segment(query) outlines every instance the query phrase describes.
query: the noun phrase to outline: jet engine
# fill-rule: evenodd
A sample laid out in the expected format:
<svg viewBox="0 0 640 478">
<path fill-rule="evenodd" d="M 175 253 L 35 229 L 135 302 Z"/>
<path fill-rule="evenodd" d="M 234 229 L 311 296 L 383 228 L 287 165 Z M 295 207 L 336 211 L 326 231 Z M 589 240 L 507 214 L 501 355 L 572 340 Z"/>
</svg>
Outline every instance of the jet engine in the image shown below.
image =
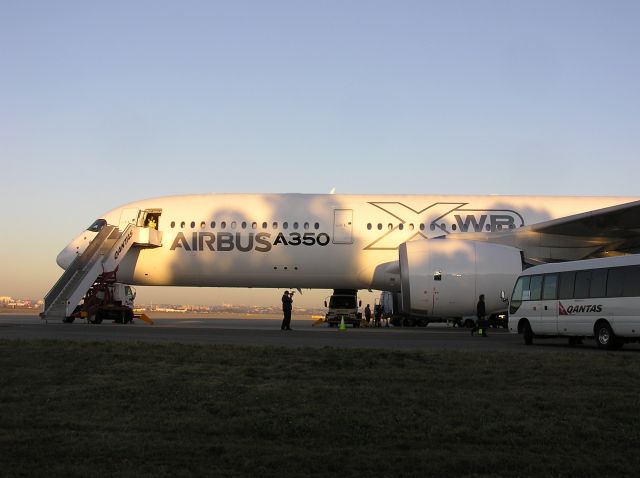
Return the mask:
<svg viewBox="0 0 640 478">
<path fill-rule="evenodd" d="M 505 310 L 506 306 L 499 297 L 501 289 L 510 294 L 516 279 L 522 270 L 521 251 L 512 247 L 482 242 L 461 240 L 433 239 L 429 240 L 412 241 L 402 244 L 399 249 L 402 308 L 404 312 L 414 316 L 431 317 L 455 317 L 474 316 L 479 295 L 484 293 L 487 314 Z"/>
</svg>

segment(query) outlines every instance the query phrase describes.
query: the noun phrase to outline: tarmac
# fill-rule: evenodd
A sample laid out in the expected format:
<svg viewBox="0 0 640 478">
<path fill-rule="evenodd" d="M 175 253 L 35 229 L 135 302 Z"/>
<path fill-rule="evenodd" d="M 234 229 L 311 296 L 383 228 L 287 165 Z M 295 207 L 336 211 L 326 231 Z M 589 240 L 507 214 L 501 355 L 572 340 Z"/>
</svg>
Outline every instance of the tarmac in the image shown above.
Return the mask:
<svg viewBox="0 0 640 478">
<path fill-rule="evenodd" d="M 533 346 L 525 346 L 520 335 L 510 333 L 505 329 L 488 329 L 488 337 L 471 336 L 469 329 L 451 327 L 441 323 L 435 323 L 423 328 L 382 327 L 378 328 L 365 327 L 340 330 L 322 324 L 314 326 L 314 321 L 307 319 L 293 319 L 292 324 L 293 331 L 280 331 L 280 319 L 174 317 L 154 318 L 154 325 L 148 325 L 139 320 L 127 325 L 105 322 L 96 326 L 77 320 L 72 324 L 66 324 L 56 319 L 45 324 L 38 316 L 2 314 L 0 318 L 0 340 L 64 340 L 90 342 L 114 342 L 133 343 L 137 342 L 253 346 L 266 346 L 308 348 L 321 348 L 325 347 L 420 351 L 434 350 L 531 352 L 560 351 L 572 352 L 581 351 L 592 351 L 599 353 L 593 340 L 586 339 L 583 346 L 569 347 L 566 338 L 535 340 Z M 640 344 L 625 344 L 622 353 L 640 353 Z"/>
</svg>

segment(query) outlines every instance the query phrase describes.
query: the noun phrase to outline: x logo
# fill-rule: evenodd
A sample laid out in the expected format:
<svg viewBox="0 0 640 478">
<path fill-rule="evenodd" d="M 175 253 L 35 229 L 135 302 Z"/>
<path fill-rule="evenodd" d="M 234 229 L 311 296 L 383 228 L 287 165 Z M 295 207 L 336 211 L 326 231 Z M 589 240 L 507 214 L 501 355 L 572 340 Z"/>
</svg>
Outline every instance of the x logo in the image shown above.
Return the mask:
<svg viewBox="0 0 640 478">
<path fill-rule="evenodd" d="M 455 210 L 463 206 L 468 203 L 435 203 L 419 211 L 398 202 L 371 202 L 370 204 L 382 210 L 394 218 L 400 224 L 395 224 L 391 230 L 387 230 L 383 235 L 365 247 L 364 250 L 390 250 L 397 249 L 401 243 L 407 242 L 417 237 L 428 238 L 439 236 L 448 232 L 435 222 Z M 420 231 L 420 224 L 427 225 L 424 231 Z M 435 230 L 431 230 L 432 223 L 435 227 Z M 413 229 L 409 226 L 413 224 Z"/>
</svg>

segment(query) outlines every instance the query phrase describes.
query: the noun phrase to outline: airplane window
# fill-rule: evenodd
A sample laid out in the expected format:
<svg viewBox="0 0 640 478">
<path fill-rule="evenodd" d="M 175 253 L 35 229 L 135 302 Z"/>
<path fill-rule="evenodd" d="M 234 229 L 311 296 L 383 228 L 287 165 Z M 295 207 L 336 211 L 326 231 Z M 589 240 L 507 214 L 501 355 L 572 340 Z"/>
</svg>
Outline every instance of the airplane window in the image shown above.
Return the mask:
<svg viewBox="0 0 640 478">
<path fill-rule="evenodd" d="M 488 223 L 486 226 L 486 230 L 489 231 L 491 230 L 491 227 Z"/>
<path fill-rule="evenodd" d="M 223 220 L 220 224 L 221 229 L 225 229 L 226 227 L 226 222 L 224 221 Z"/>
<path fill-rule="evenodd" d="M 278 224 L 277 222 L 273 222 L 272 227 L 274 229 L 278 229 Z"/>
<path fill-rule="evenodd" d="M 436 228 L 434 223 L 431 223 L 430 225 L 430 229 L 431 231 L 435 231 L 435 227 Z"/>
<path fill-rule="evenodd" d="M 314 229 L 318 230 L 320 226 L 319 227 L 319 223 L 316 222 L 314 225 Z"/>
<path fill-rule="evenodd" d="M 404 229 L 404 225 L 403 224 L 399 224 L 398 228 L 400 229 L 398 230 L 402 230 Z"/>
<path fill-rule="evenodd" d="M 231 221 L 231 228 L 234 229 L 236 228 L 237 224 L 234 220 L 232 223 Z"/>
<path fill-rule="evenodd" d="M 267 229 L 268 225 L 267 222 L 263 222 L 262 225 L 262 229 Z"/>
<path fill-rule="evenodd" d="M 304 229 L 307 230 L 308 230 L 310 226 L 308 222 L 305 222 L 304 225 Z"/>
<path fill-rule="evenodd" d="M 254 222 L 252 224 L 252 229 L 257 229 L 257 224 L 258 223 Z"/>
<path fill-rule="evenodd" d="M 367 229 L 370 230 L 372 229 L 372 224 L 370 223 L 367 224 Z"/>
<path fill-rule="evenodd" d="M 414 230 L 414 224 L 409 224 L 409 230 Z"/>
<path fill-rule="evenodd" d="M 393 229 L 393 226 L 390 222 L 388 225 L 388 229 L 391 230 Z"/>
<path fill-rule="evenodd" d="M 446 224 L 444 223 L 443 222 L 440 226 L 442 230 L 446 230 Z"/>
<path fill-rule="evenodd" d="M 420 224 L 420 230 L 423 231 L 425 230 L 425 224 Z"/>
<path fill-rule="evenodd" d="M 107 224 L 106 220 L 102 219 L 97 219 L 93 224 L 89 226 L 87 230 L 93 232 L 98 232 Z"/>
<path fill-rule="evenodd" d="M 377 228 L 378 230 L 382 230 L 382 226 L 383 227 L 381 223 L 378 223 Z"/>
<path fill-rule="evenodd" d="M 294 222 L 293 224 L 293 228 L 297 230 L 299 226 L 298 222 Z"/>
<path fill-rule="evenodd" d="M 200 225 L 200 227 L 204 229 L 206 226 L 206 224 L 203 220 Z"/>
<path fill-rule="evenodd" d="M 457 228 L 458 227 L 454 224 L 453 223 L 451 227 L 454 232 Z"/>
<path fill-rule="evenodd" d="M 195 223 L 193 220 L 190 224 L 191 228 L 195 228 Z"/>
<path fill-rule="evenodd" d="M 216 226 L 216 223 L 217 222 L 213 221 L 211 223 L 211 227 L 213 230 Z"/>
<path fill-rule="evenodd" d="M 241 227 L 243 228 L 241 229 L 246 229 L 247 225 L 247 223 L 243 221 Z"/>
<path fill-rule="evenodd" d="M 171 221 L 170 226 L 172 228 L 176 227 L 175 226 L 175 221 Z"/>
<path fill-rule="evenodd" d="M 288 222 L 284 222 L 283 225 L 283 229 L 286 229 L 284 230 L 288 229 Z"/>
</svg>

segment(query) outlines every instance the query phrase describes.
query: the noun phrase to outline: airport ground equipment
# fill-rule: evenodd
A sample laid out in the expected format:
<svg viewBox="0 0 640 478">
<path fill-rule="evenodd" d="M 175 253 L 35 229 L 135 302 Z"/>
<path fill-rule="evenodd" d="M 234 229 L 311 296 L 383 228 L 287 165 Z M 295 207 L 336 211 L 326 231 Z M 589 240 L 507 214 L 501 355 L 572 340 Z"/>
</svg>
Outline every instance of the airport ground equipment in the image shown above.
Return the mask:
<svg viewBox="0 0 640 478">
<path fill-rule="evenodd" d="M 71 315 L 64 318 L 63 321 L 69 323 L 73 322 L 77 318 L 86 318 L 90 324 L 98 324 L 105 320 L 112 320 L 117 323 L 129 323 L 133 321 L 134 317 L 134 309 L 135 291 L 131 286 L 117 282 L 116 271 L 100 274 L 94 283 L 89 289 L 85 295 L 81 304 L 77 306 Z"/>
<path fill-rule="evenodd" d="M 78 312 L 77 307 L 83 299 L 89 300 L 87 307 L 91 310 L 95 309 L 98 295 L 104 295 L 108 288 L 111 300 L 123 301 L 125 292 L 116 290 L 115 272 L 126 255 L 133 249 L 161 247 L 162 234 L 153 227 L 142 227 L 137 224 L 144 224 L 144 212 L 140 211 L 138 215 L 133 214 L 130 222 L 123 223 L 119 226 L 104 224 L 88 245 L 75 259 L 45 297 L 44 311 L 39 315 L 44 321 L 59 319 L 66 321 Z"/>
<path fill-rule="evenodd" d="M 354 327 L 359 327 L 362 319 L 362 313 L 358 311 L 362 303 L 358 299 L 356 290 L 335 289 L 333 294 L 326 300 L 324 304 L 327 309 L 325 320 L 331 327 L 338 326 L 343 320 L 345 324 L 350 324 Z"/>
</svg>

